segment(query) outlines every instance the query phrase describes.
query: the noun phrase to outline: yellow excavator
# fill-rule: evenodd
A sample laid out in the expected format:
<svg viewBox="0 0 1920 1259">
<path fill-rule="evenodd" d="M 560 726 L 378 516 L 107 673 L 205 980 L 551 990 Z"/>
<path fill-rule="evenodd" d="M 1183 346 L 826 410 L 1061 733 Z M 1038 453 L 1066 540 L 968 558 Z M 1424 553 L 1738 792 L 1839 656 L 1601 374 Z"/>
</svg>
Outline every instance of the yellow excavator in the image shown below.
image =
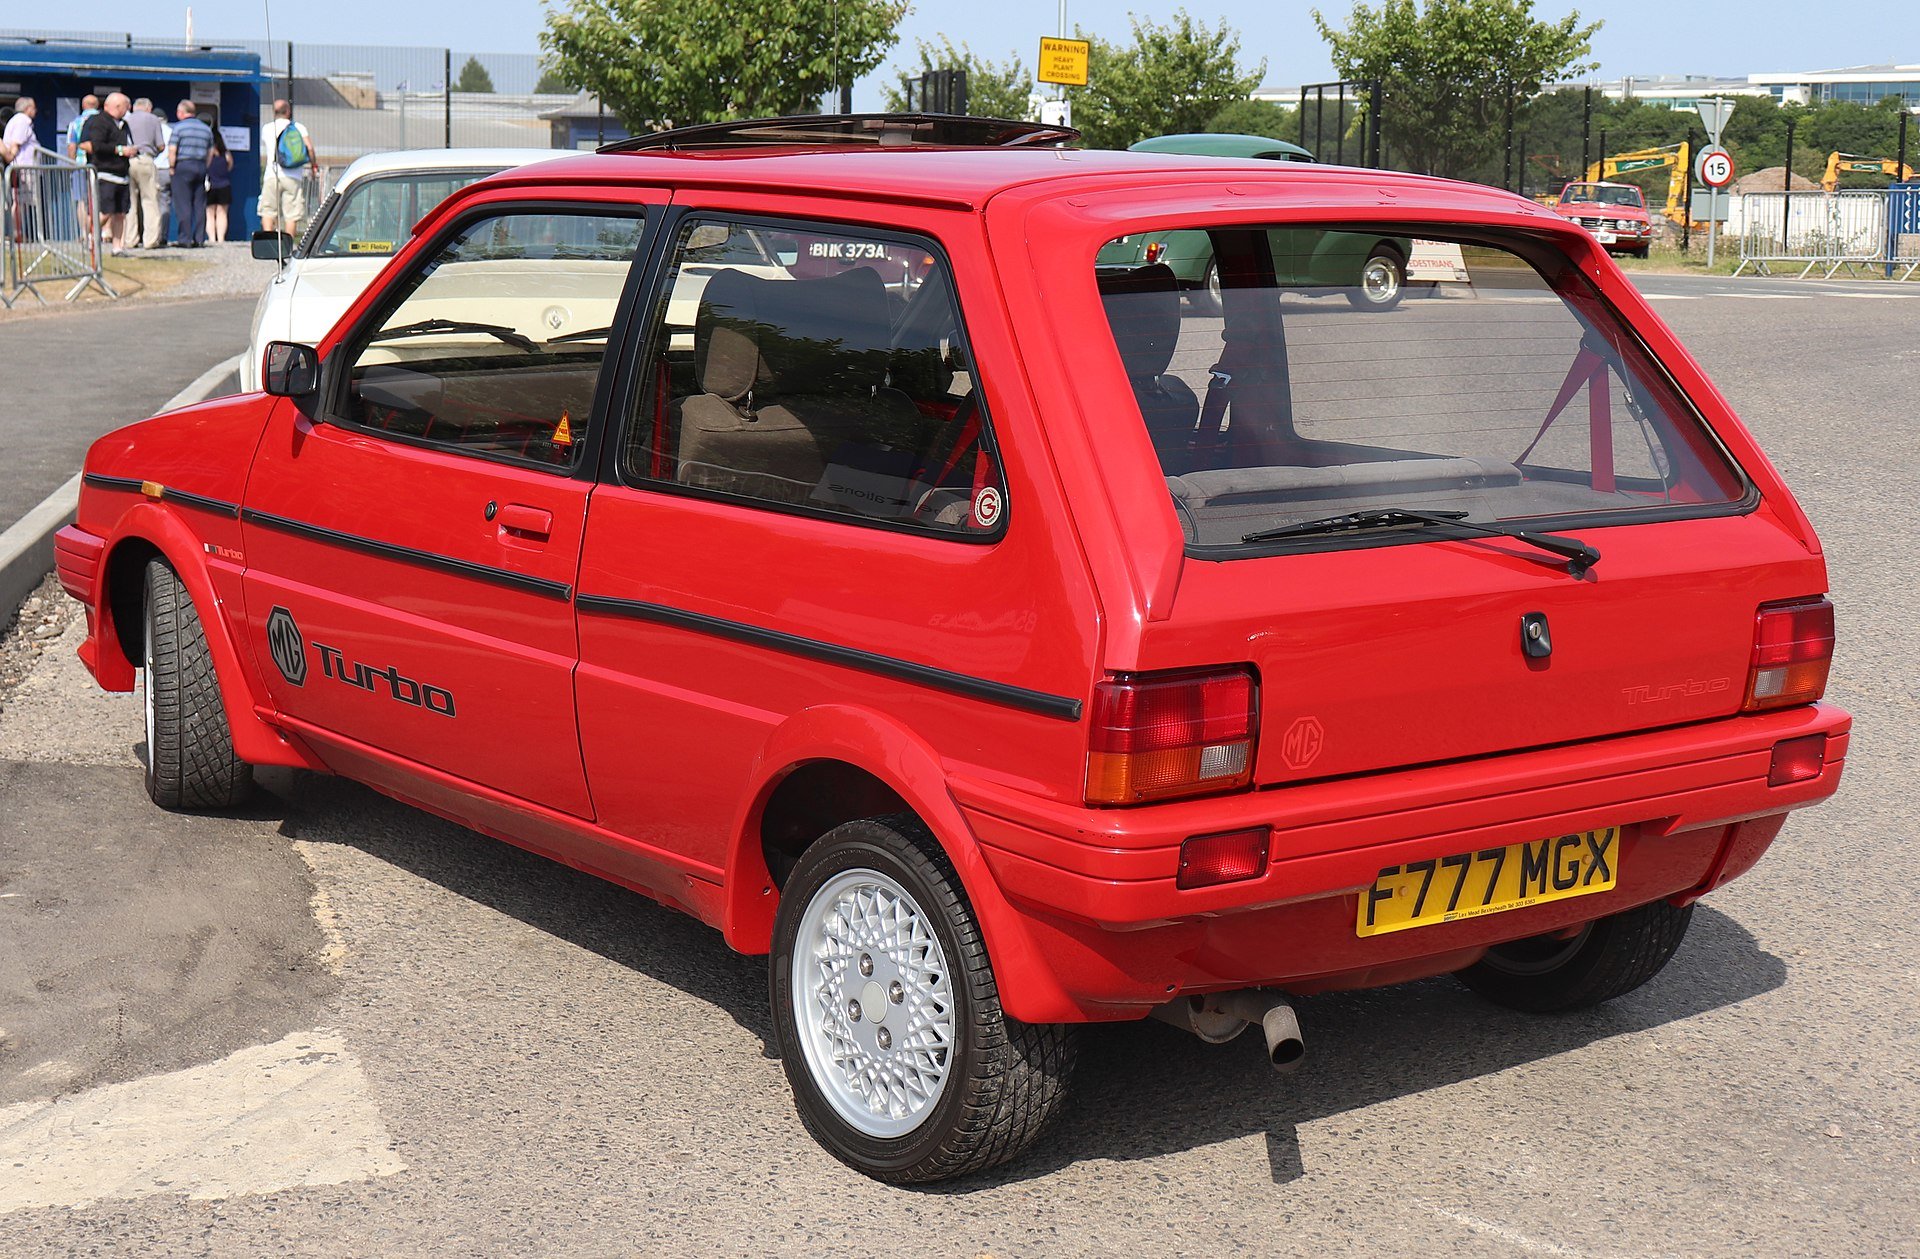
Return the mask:
<svg viewBox="0 0 1920 1259">
<path fill-rule="evenodd" d="M 1585 178 L 1589 182 L 1609 180 L 1619 175 L 1665 167 L 1670 175 L 1664 214 L 1674 223 L 1682 222 L 1685 211 L 1683 200 L 1686 189 L 1691 149 L 1686 141 L 1675 144 L 1645 149 L 1605 157 L 1589 166 Z"/>
<path fill-rule="evenodd" d="M 1851 173 L 1884 174 L 1895 177 L 1899 180 L 1911 180 L 1916 176 L 1912 165 L 1903 165 L 1896 159 L 1875 158 L 1833 151 L 1829 156 L 1822 182 L 1823 187 L 1829 194 L 1838 190 L 1841 175 Z"/>
</svg>

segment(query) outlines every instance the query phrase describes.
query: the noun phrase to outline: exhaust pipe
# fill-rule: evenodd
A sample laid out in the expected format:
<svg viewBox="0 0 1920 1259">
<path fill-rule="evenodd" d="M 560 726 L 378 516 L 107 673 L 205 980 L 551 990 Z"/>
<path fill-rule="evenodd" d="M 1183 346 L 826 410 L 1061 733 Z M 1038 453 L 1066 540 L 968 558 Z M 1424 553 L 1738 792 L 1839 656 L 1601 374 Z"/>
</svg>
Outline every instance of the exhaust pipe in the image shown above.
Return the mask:
<svg viewBox="0 0 1920 1259">
<path fill-rule="evenodd" d="M 1194 1034 L 1211 1044 L 1220 1044 L 1232 1040 L 1252 1024 L 1260 1025 L 1269 1060 L 1276 1071 L 1290 1072 L 1299 1066 L 1304 1057 L 1304 1039 L 1292 1001 L 1286 994 L 1272 990 L 1246 989 L 1231 992 L 1181 998 L 1152 1009 L 1151 1016 Z"/>
</svg>

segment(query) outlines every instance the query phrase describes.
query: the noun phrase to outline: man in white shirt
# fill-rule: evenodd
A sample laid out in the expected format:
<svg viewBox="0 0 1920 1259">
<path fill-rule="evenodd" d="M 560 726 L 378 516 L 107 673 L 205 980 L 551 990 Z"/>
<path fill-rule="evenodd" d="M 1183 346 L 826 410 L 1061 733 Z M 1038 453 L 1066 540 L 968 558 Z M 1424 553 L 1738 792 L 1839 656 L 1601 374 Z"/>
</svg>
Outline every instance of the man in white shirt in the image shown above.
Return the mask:
<svg viewBox="0 0 1920 1259">
<path fill-rule="evenodd" d="M 262 147 L 265 163 L 259 207 L 262 228 L 268 231 L 283 230 L 297 238 L 307 211 L 305 181 L 315 164 L 310 138 L 305 127 L 292 119 L 290 105 L 285 99 L 273 101 L 273 119 L 262 128 Z M 297 132 L 300 150 L 307 159 L 294 165 L 283 165 L 280 141 L 283 133 L 290 128 Z"/>
</svg>

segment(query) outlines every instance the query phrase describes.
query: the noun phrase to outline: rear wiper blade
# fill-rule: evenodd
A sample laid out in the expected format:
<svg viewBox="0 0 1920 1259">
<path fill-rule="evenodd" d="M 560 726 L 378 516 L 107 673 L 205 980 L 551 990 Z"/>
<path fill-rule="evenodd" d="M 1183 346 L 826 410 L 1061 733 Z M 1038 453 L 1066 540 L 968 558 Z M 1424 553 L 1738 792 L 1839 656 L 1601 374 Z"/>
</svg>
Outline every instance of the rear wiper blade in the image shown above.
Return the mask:
<svg viewBox="0 0 1920 1259">
<path fill-rule="evenodd" d="M 1465 511 L 1418 511 L 1400 508 L 1385 508 L 1343 514 L 1251 532 L 1243 536 L 1242 543 L 1253 543 L 1289 538 L 1399 527 L 1455 529 L 1480 536 L 1513 538 L 1568 559 L 1568 573 L 1577 578 L 1585 575 L 1601 557 L 1598 550 L 1574 538 L 1537 532 L 1507 530 L 1470 521 Z"/>
<path fill-rule="evenodd" d="M 534 341 L 511 327 L 487 323 L 439 318 L 431 318 L 414 323 L 386 329 L 375 334 L 370 340 L 377 341 L 445 332 L 470 332 L 488 334 L 528 352 L 537 348 Z"/>
</svg>

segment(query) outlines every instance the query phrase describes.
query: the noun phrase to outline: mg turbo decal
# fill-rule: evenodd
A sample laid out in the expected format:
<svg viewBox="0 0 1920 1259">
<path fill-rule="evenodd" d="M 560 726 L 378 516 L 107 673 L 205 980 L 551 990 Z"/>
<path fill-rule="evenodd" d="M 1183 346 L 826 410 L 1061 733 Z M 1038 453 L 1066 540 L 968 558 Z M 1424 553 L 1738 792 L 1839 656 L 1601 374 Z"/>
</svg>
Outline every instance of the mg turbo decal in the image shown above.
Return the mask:
<svg viewBox="0 0 1920 1259">
<path fill-rule="evenodd" d="M 370 694 L 386 693 L 393 701 L 412 707 L 423 708 L 450 718 L 456 716 L 456 700 L 448 690 L 408 677 L 395 666 L 377 666 L 348 659 L 341 649 L 315 641 L 311 645 L 325 677 Z M 303 687 L 308 675 L 307 645 L 289 609 L 277 606 L 272 609 L 267 624 L 268 647 L 275 666 L 289 684 Z"/>
</svg>

